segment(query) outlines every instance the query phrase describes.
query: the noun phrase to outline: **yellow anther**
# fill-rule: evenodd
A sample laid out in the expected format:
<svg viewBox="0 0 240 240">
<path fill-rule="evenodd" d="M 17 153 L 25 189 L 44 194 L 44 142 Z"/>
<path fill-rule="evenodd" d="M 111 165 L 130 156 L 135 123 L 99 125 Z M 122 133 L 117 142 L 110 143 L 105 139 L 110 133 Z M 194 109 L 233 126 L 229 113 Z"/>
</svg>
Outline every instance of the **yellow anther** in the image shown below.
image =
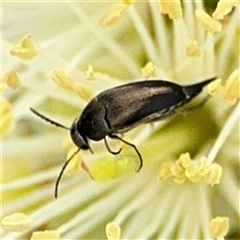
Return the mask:
<svg viewBox="0 0 240 240">
<path fill-rule="evenodd" d="M 58 85 L 64 89 L 65 89 L 69 91 L 74 91 L 75 89 L 75 83 L 73 81 L 72 77 L 64 70 L 60 68 L 56 68 L 52 73 L 51 77 L 54 82 Z"/>
<path fill-rule="evenodd" d="M 203 175 L 207 173 L 208 173 L 209 169 L 210 166 L 211 168 L 211 164 L 212 165 L 206 157 L 201 157 L 200 159 L 200 163 L 198 167 L 198 171 L 199 171 L 201 175 Z"/>
<path fill-rule="evenodd" d="M 161 165 L 161 166 L 158 172 L 158 178 L 161 179 L 166 179 L 172 176 L 172 172 L 171 167 L 172 169 L 173 164 L 167 162 L 163 162 Z"/>
<path fill-rule="evenodd" d="M 205 30 L 212 34 L 216 32 L 218 32 L 222 30 L 222 26 L 221 23 L 209 16 L 207 13 L 200 9 L 196 9 L 198 10 L 195 10 L 195 15 L 198 21 L 202 26 Z"/>
<path fill-rule="evenodd" d="M 45 240 L 43 239 L 48 240 L 60 240 L 60 236 L 58 232 L 54 230 L 49 231 L 45 230 L 47 231 L 39 231 L 33 232 L 33 233 L 30 240 Z"/>
<path fill-rule="evenodd" d="M 187 44 L 186 51 L 186 56 L 191 57 L 200 57 L 202 55 L 202 51 L 201 47 L 200 47 L 198 42 L 196 40 L 192 40 Z"/>
<path fill-rule="evenodd" d="M 184 173 L 180 173 L 182 174 L 179 174 L 175 176 L 174 177 L 173 181 L 178 184 L 181 185 L 185 183 L 187 179 Z"/>
<path fill-rule="evenodd" d="M 215 163 L 214 163 L 210 165 L 208 169 L 207 173 L 204 174 L 204 179 L 207 185 L 208 184 L 212 186 L 216 184 L 219 184 L 222 176 L 222 167 L 219 165 Z"/>
<path fill-rule="evenodd" d="M 116 240 L 120 239 L 121 235 L 121 229 L 117 223 L 115 222 L 109 222 L 107 225 L 105 230 L 106 230 L 107 239 L 110 240 Z"/>
<path fill-rule="evenodd" d="M 5 230 L 17 232 L 26 230 L 30 225 L 31 223 L 31 221 L 29 217 L 22 213 L 15 213 L 11 215 L 6 217 L 2 220 L 2 225 Z"/>
<path fill-rule="evenodd" d="M 91 100 L 93 96 L 93 91 L 89 88 L 83 86 L 77 85 L 76 87 L 76 91 L 79 96 L 83 99 L 87 101 Z"/>
<path fill-rule="evenodd" d="M 202 177 L 198 167 L 197 165 L 192 164 L 192 166 L 188 167 L 185 172 L 185 174 L 189 180 L 195 183 L 199 182 L 200 181 Z"/>
<path fill-rule="evenodd" d="M 10 51 L 11 55 L 16 56 L 22 59 L 27 60 L 34 58 L 38 53 L 38 51 L 32 39 L 30 34 L 26 34 L 17 45 L 13 46 L 13 47 Z"/>
<path fill-rule="evenodd" d="M 191 164 L 191 158 L 189 153 L 183 153 L 183 155 L 182 153 L 177 161 L 177 165 L 178 163 L 181 167 L 185 168 L 188 168 Z"/>
<path fill-rule="evenodd" d="M 182 11 L 181 2 L 178 0 L 160 0 L 159 2 L 159 6 L 160 10 L 163 14 L 167 14 L 169 17 L 169 18 L 174 20 L 178 20 L 182 19 Z"/>
<path fill-rule="evenodd" d="M 210 223 L 210 228 L 211 236 L 214 238 L 220 238 L 224 237 L 227 233 L 229 228 L 229 218 L 225 217 L 217 217 L 213 219 L 212 219 Z"/>
<path fill-rule="evenodd" d="M 108 10 L 105 14 L 100 21 L 100 25 L 104 27 L 113 25 L 114 24 L 120 20 L 126 12 L 127 8 L 128 8 L 128 4 L 127 3 L 119 2 L 121 3 L 116 3 L 109 9 Z"/>
<path fill-rule="evenodd" d="M 21 85 L 20 80 L 18 73 L 14 70 L 10 70 L 12 71 L 7 72 L 4 78 L 4 82 L 6 83 L 8 87 L 15 89 L 19 87 Z"/>
<path fill-rule="evenodd" d="M 173 177 L 174 177 L 173 181 L 178 184 L 183 184 L 186 180 L 185 170 L 177 164 L 174 164 L 171 169 Z"/>
<path fill-rule="evenodd" d="M 222 81 L 221 79 L 217 79 L 215 80 L 209 84 L 208 83 L 207 90 L 208 94 L 212 96 L 218 95 L 222 95 L 223 89 L 223 87 L 221 83 Z"/>
<path fill-rule="evenodd" d="M 219 20 L 223 19 L 225 16 L 226 15 L 231 12 L 234 7 L 237 6 L 238 2 L 239 2 L 238 0 L 232 1 L 220 0 L 217 5 L 217 7 L 213 14 L 212 15 L 214 19 Z"/>
<path fill-rule="evenodd" d="M 1 137 L 2 138 L 6 136 L 6 135 L 12 131 L 15 125 L 15 121 L 13 117 L 12 110 L 12 105 L 6 99 L 2 99 L 1 106 L 2 107 L 1 112 L 2 110 L 1 114 L 2 120 L 0 125 Z"/>
<path fill-rule="evenodd" d="M 230 104 L 234 104 L 236 101 L 236 100 L 240 98 L 240 73 L 239 69 L 237 69 L 230 75 L 226 82 L 226 83 L 223 88 L 223 96 L 224 100 Z"/>
<path fill-rule="evenodd" d="M 148 62 L 141 70 L 142 76 L 146 79 L 153 77 L 157 76 L 156 75 L 156 72 L 157 68 L 152 62 Z"/>
<path fill-rule="evenodd" d="M 89 65 L 87 70 L 86 73 L 85 79 L 88 80 L 94 80 L 96 78 L 95 73 L 93 69 L 93 66 L 91 65 Z"/>
</svg>

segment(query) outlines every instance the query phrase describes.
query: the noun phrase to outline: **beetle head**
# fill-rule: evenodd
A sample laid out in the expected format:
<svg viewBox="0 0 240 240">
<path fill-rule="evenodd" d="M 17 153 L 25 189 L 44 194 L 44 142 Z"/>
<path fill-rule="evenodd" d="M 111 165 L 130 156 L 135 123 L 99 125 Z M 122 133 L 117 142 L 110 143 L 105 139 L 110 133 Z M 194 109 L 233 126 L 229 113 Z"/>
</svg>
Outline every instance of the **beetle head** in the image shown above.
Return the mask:
<svg viewBox="0 0 240 240">
<path fill-rule="evenodd" d="M 90 148 L 85 134 L 82 132 L 78 125 L 78 119 L 75 119 L 71 126 L 70 132 L 72 140 L 76 146 L 80 148 L 81 149 L 86 150 Z"/>
</svg>

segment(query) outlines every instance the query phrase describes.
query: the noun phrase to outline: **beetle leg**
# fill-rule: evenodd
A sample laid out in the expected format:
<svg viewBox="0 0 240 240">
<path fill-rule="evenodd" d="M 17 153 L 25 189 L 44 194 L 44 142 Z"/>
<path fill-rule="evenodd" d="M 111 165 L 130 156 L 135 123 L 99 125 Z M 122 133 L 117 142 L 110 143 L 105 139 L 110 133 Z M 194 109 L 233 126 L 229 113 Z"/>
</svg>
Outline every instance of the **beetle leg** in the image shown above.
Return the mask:
<svg viewBox="0 0 240 240">
<path fill-rule="evenodd" d="M 133 149 L 134 147 L 134 149 L 137 154 L 139 158 L 139 162 L 140 162 L 138 169 L 137 170 L 138 173 L 140 171 L 143 165 L 143 161 L 142 157 L 140 153 L 135 145 L 121 138 L 117 135 L 109 134 L 108 136 L 111 138 L 120 140 L 122 142 L 126 144 L 127 145 L 131 146 Z"/>
<path fill-rule="evenodd" d="M 116 152 L 111 150 L 107 142 L 106 138 L 105 136 L 104 141 L 105 145 L 108 151 L 109 152 L 114 155 L 116 155 L 120 153 L 122 149 L 121 148 L 117 151 Z"/>
</svg>

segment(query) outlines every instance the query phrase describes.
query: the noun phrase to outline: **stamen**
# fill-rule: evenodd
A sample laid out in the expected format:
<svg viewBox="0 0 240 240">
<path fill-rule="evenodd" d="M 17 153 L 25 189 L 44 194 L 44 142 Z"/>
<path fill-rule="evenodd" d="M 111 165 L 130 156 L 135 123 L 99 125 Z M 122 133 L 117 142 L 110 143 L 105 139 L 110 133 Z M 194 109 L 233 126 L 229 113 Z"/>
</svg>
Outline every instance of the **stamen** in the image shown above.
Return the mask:
<svg viewBox="0 0 240 240">
<path fill-rule="evenodd" d="M 76 87 L 76 91 L 79 96 L 86 101 L 90 101 L 93 97 L 94 94 L 92 89 L 85 87 L 81 85 L 77 85 Z"/>
<path fill-rule="evenodd" d="M 183 170 L 183 169 L 176 165 L 174 166 L 176 167 L 172 168 L 173 174 L 173 181 L 178 184 L 181 185 L 186 182 L 187 179 L 185 174 Z"/>
<path fill-rule="evenodd" d="M 3 228 L 8 231 L 18 232 L 26 230 L 29 226 L 30 228 L 31 221 L 29 217 L 22 213 L 15 213 L 11 215 L 4 218 L 3 217 L 2 224 Z"/>
<path fill-rule="evenodd" d="M 14 47 L 10 50 L 10 54 L 14 56 L 16 56 L 22 59 L 27 60 L 33 59 L 38 53 L 38 51 L 35 44 L 34 43 L 31 38 L 31 36 L 30 34 L 26 34 L 17 45 L 13 46 Z"/>
<path fill-rule="evenodd" d="M 207 90 L 208 94 L 212 96 L 218 95 L 222 95 L 223 89 L 223 87 L 221 83 L 222 81 L 221 79 L 217 79 L 215 80 L 209 84 L 208 83 Z"/>
<path fill-rule="evenodd" d="M 18 73 L 14 70 L 10 70 L 12 71 L 7 72 L 4 78 L 4 82 L 8 85 L 7 86 L 13 89 L 15 89 L 19 87 L 20 87 L 21 84 L 20 79 Z"/>
<path fill-rule="evenodd" d="M 141 72 L 143 77 L 146 79 L 154 77 L 156 77 L 156 72 L 157 68 L 152 62 L 148 62 L 142 69 L 141 67 Z"/>
<path fill-rule="evenodd" d="M 110 240 L 116 240 L 120 239 L 121 235 L 121 229 L 116 222 L 109 222 L 106 227 L 105 232 L 106 230 L 107 239 Z"/>
<path fill-rule="evenodd" d="M 168 15 L 170 19 L 174 20 L 178 20 L 182 19 L 182 11 L 181 2 L 178 0 L 160 0 L 159 2 L 159 6 L 160 12 L 161 12 Z"/>
<path fill-rule="evenodd" d="M 10 102 L 5 99 L 2 99 L 1 105 L 2 109 L 1 108 L 2 114 L 2 121 L 0 123 L 1 138 L 5 137 L 6 135 L 12 131 L 15 125 L 15 121 L 13 117 L 12 108 L 12 106 Z"/>
<path fill-rule="evenodd" d="M 60 68 L 56 68 L 52 73 L 51 77 L 54 82 L 58 85 L 64 89 L 68 90 L 69 91 L 74 91 L 75 89 L 75 84 L 71 76 L 64 70 Z"/>
<path fill-rule="evenodd" d="M 58 232 L 55 230 L 47 231 L 47 230 L 45 231 L 39 231 L 33 232 L 33 233 L 30 240 L 41 240 L 45 239 L 50 240 L 60 240 L 60 236 Z"/>
<path fill-rule="evenodd" d="M 222 176 L 222 167 L 219 165 L 215 163 L 211 163 L 206 157 L 201 157 L 200 160 L 191 161 L 191 159 L 189 153 L 184 153 L 186 154 L 181 154 L 178 160 L 174 162 L 163 162 L 159 170 L 158 177 L 160 179 L 166 179 L 170 177 L 173 177 L 173 181 L 178 184 L 182 184 L 188 179 L 192 182 L 196 183 L 200 181 L 202 179 L 204 179 L 205 183 L 210 185 L 212 186 L 216 184 L 219 184 Z"/>
<path fill-rule="evenodd" d="M 202 10 L 201 9 L 197 9 L 196 11 L 195 9 L 195 16 L 198 21 L 202 26 L 205 30 L 212 34 L 216 32 L 218 32 L 222 30 L 222 26 L 221 23 L 216 20 L 215 20 L 212 18 L 206 13 Z"/>
<path fill-rule="evenodd" d="M 157 174 L 158 179 L 167 179 L 171 177 L 172 175 L 172 169 L 171 171 L 173 164 L 168 162 L 163 162 L 161 165 L 161 166 L 158 172 L 158 176 Z"/>
<path fill-rule="evenodd" d="M 213 14 L 212 15 L 214 19 L 219 20 L 223 19 L 226 15 L 230 13 L 235 6 L 237 6 L 238 2 L 239 2 L 238 0 L 232 1 L 220 0 L 217 5 L 217 7 Z"/>
<path fill-rule="evenodd" d="M 225 217 L 217 217 L 213 219 L 212 219 L 210 223 L 210 228 L 211 236 L 214 238 L 220 238 L 224 237 L 227 233 L 229 229 L 229 218 Z"/>
<path fill-rule="evenodd" d="M 105 27 L 113 25 L 119 21 L 124 15 L 125 14 L 128 7 L 128 4 L 126 3 L 120 2 L 122 3 L 116 3 L 113 5 L 111 7 L 105 14 L 99 22 L 102 27 Z"/>
<path fill-rule="evenodd" d="M 235 103 L 240 97 L 240 73 L 239 69 L 237 69 L 230 75 L 226 82 L 226 83 L 223 88 L 223 97 L 226 102 L 231 105 L 235 104 Z"/>
<path fill-rule="evenodd" d="M 186 51 L 186 56 L 191 57 L 199 57 L 201 56 L 203 51 L 202 51 L 201 47 L 200 47 L 198 42 L 196 40 L 192 40 L 187 44 Z"/>
<path fill-rule="evenodd" d="M 93 69 L 93 67 L 94 66 L 90 65 L 88 67 L 88 71 L 87 69 L 85 79 L 88 80 L 95 80 L 96 78 L 95 73 Z"/>
<path fill-rule="evenodd" d="M 219 184 L 222 176 L 222 167 L 219 165 L 215 163 L 214 163 L 210 165 L 208 169 L 208 172 L 203 175 L 204 177 L 205 183 L 212 186 L 216 184 Z"/>
</svg>

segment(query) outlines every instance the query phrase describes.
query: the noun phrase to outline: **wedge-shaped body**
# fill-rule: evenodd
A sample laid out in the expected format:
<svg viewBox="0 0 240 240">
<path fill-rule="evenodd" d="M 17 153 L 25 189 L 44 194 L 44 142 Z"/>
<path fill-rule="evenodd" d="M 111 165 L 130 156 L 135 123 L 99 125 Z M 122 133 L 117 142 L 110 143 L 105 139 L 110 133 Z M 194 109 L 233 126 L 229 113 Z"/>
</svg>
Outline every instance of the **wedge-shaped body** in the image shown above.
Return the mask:
<svg viewBox="0 0 240 240">
<path fill-rule="evenodd" d="M 210 79 L 197 84 L 186 86 L 181 86 L 170 82 L 158 80 L 140 81 L 127 84 L 112 88 L 102 92 L 89 102 L 89 103 L 83 111 L 80 117 L 77 121 L 77 130 L 83 135 L 92 140 L 99 141 L 109 134 L 115 134 L 125 132 L 140 124 L 163 119 L 175 113 L 178 108 L 191 100 L 201 92 L 204 86 L 214 79 Z"/>
</svg>

